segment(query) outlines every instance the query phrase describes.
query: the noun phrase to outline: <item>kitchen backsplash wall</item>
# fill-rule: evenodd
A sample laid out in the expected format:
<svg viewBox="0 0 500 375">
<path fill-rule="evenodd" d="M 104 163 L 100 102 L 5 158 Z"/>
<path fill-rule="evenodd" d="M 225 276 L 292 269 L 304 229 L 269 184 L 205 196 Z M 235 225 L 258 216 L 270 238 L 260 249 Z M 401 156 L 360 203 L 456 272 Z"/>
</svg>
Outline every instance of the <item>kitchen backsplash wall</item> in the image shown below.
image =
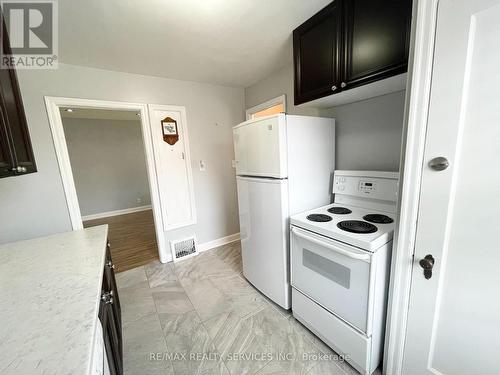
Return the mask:
<svg viewBox="0 0 500 375">
<path fill-rule="evenodd" d="M 397 171 L 399 168 L 404 112 L 405 91 L 393 93 L 353 103 L 322 110 L 321 116 L 336 117 L 336 169 Z"/>
<path fill-rule="evenodd" d="M 402 129 L 403 125 L 405 90 L 353 103 L 325 109 L 298 107 L 293 105 L 293 65 L 289 64 L 268 77 L 245 89 L 245 103 L 247 108 L 257 105 L 285 93 L 287 102 L 287 113 L 291 114 L 332 117 L 336 117 L 336 169 L 373 170 L 385 170 L 396 171 L 399 167 Z"/>
</svg>

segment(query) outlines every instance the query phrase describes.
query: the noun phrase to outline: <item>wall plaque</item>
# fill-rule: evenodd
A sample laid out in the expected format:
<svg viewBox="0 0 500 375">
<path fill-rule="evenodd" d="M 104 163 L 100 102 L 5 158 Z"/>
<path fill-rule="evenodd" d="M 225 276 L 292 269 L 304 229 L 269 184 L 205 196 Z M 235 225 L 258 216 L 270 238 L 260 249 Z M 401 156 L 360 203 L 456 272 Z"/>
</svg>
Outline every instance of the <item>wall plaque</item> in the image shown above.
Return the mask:
<svg viewBox="0 0 500 375">
<path fill-rule="evenodd" d="M 171 145 L 174 145 L 179 139 L 178 129 L 177 125 L 177 121 L 171 118 L 171 117 L 167 117 L 161 121 L 162 128 L 163 138 L 164 141 Z"/>
</svg>

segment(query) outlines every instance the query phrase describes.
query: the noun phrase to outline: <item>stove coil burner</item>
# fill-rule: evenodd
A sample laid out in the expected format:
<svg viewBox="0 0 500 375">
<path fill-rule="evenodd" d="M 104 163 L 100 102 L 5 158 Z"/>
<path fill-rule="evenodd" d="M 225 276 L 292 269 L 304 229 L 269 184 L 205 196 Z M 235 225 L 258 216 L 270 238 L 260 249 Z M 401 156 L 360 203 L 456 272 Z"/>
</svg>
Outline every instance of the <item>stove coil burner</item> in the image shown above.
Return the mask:
<svg viewBox="0 0 500 375">
<path fill-rule="evenodd" d="M 379 214 L 368 214 L 363 217 L 363 219 L 369 222 L 383 224 L 388 224 L 393 222 L 393 219 L 385 215 Z"/>
<path fill-rule="evenodd" d="M 345 221 L 342 221 L 337 224 L 337 227 L 343 230 L 353 233 L 365 234 L 372 233 L 376 232 L 378 230 L 376 226 L 367 222 L 363 221 L 355 220 L 349 220 Z"/>
<path fill-rule="evenodd" d="M 329 216 L 324 214 L 311 214 L 306 217 L 306 218 L 311 221 L 318 222 L 328 222 L 332 220 L 332 217 Z"/>
<path fill-rule="evenodd" d="M 333 213 L 331 214 L 336 214 L 340 215 L 349 214 L 353 212 L 349 209 L 344 207 L 333 207 L 329 209 L 328 208 L 328 212 Z"/>
</svg>

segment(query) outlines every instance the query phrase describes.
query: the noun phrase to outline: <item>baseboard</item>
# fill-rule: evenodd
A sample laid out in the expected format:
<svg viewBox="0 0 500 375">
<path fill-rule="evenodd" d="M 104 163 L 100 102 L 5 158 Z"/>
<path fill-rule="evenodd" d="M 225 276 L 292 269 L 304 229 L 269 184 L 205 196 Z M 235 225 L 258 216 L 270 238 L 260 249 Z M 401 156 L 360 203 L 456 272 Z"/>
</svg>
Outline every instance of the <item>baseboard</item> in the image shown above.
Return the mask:
<svg viewBox="0 0 500 375">
<path fill-rule="evenodd" d="M 240 240 L 240 233 L 236 233 L 231 235 L 224 237 L 211 241 L 199 244 L 198 245 L 198 250 L 201 252 L 217 247 L 231 243 Z"/>
<path fill-rule="evenodd" d="M 97 219 L 115 216 L 132 213 L 149 210 L 152 209 L 152 205 L 145 205 L 147 206 L 142 206 L 124 209 L 104 212 L 88 215 L 82 216 L 82 221 L 92 220 Z"/>
</svg>

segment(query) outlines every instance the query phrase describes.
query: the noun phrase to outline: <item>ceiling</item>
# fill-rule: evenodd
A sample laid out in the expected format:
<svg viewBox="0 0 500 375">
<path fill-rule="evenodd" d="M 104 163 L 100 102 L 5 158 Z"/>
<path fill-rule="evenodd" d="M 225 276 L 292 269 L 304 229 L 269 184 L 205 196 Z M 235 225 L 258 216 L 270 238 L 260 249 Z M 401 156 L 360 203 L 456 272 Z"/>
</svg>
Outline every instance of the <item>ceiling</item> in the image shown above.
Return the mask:
<svg viewBox="0 0 500 375">
<path fill-rule="evenodd" d="M 104 109 L 82 108 L 71 108 L 72 112 L 68 112 L 66 107 L 60 108 L 61 117 L 64 118 L 96 119 L 105 120 L 117 120 L 138 121 L 141 119 L 138 115 L 137 111 L 123 110 L 110 110 Z"/>
<path fill-rule="evenodd" d="M 292 30 L 330 2 L 331 0 L 109 0 L 85 0 L 84 5 L 72 0 L 59 1 L 59 61 L 63 63 L 186 80 L 242 87 L 249 86 L 292 61 L 292 49 L 291 36 Z"/>
</svg>

